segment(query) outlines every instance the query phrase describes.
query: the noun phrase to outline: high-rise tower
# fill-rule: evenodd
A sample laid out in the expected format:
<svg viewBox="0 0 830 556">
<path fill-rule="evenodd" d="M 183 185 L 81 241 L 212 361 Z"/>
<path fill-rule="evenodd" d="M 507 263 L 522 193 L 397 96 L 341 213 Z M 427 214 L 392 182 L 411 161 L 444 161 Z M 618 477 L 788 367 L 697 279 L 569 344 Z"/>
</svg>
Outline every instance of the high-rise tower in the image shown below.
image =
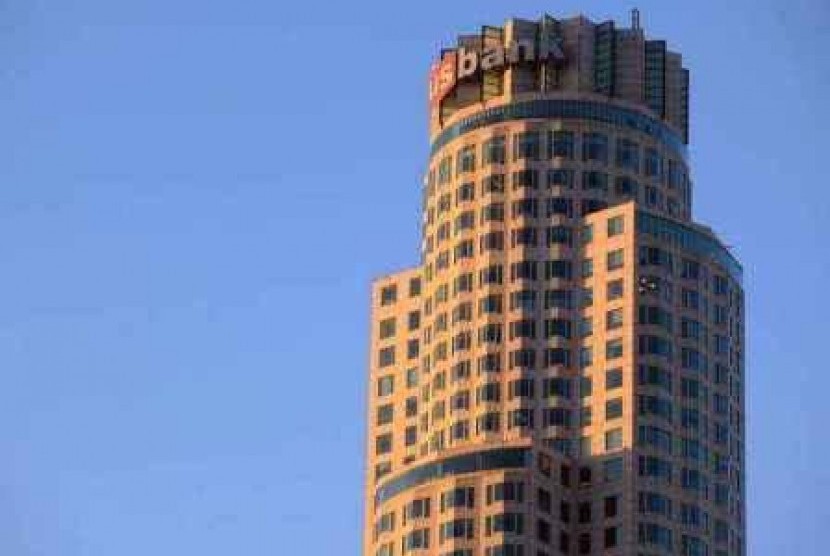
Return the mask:
<svg viewBox="0 0 830 556">
<path fill-rule="evenodd" d="M 634 11 L 630 28 L 576 18 L 507 21 L 503 27 L 485 27 L 442 52 L 430 72 L 429 105 L 431 151 L 423 187 L 423 234 L 419 266 L 378 279 L 373 285 L 368 410 L 364 556 L 420 555 L 475 556 L 632 555 L 743 556 L 745 552 L 744 435 L 744 312 L 741 266 L 711 230 L 692 221 L 688 159 L 689 77 L 679 54 L 668 50 L 665 41 L 646 38 Z"/>
</svg>

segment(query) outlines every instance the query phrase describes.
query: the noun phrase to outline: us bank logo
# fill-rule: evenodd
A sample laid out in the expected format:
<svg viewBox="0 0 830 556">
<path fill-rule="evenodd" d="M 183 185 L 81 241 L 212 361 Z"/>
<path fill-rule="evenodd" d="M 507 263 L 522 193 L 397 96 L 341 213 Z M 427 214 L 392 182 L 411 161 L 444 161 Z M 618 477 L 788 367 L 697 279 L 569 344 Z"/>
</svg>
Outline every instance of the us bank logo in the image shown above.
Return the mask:
<svg viewBox="0 0 830 556">
<path fill-rule="evenodd" d="M 429 98 L 431 104 L 437 103 L 453 90 L 457 83 L 474 77 L 483 72 L 496 71 L 504 71 L 507 67 L 516 65 L 551 62 L 557 65 L 564 64 L 566 60 L 560 38 L 556 37 L 539 42 L 538 48 L 535 40 L 519 40 L 511 42 L 507 46 L 501 45 L 487 47 L 479 51 L 466 49 L 462 47 L 456 50 L 448 50 L 443 53 L 440 60 L 434 63 L 430 70 Z"/>
</svg>

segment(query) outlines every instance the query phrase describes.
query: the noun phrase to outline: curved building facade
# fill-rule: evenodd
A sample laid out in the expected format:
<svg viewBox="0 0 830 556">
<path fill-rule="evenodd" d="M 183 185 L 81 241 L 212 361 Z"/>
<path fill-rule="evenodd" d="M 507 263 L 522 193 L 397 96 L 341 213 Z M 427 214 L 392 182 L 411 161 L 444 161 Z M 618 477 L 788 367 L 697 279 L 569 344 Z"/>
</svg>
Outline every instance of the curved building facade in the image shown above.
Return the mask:
<svg viewBox="0 0 830 556">
<path fill-rule="evenodd" d="M 744 556 L 744 316 L 741 266 L 710 229 L 693 222 L 688 159 L 688 72 L 663 41 L 646 39 L 635 12 L 630 29 L 582 18 L 515 20 L 459 38 L 457 46 L 444 50 L 430 72 L 430 157 L 423 187 L 423 231 L 420 265 L 376 280 L 372 290 L 371 356 L 369 373 L 364 555 L 547 556 L 566 554 Z"/>
</svg>

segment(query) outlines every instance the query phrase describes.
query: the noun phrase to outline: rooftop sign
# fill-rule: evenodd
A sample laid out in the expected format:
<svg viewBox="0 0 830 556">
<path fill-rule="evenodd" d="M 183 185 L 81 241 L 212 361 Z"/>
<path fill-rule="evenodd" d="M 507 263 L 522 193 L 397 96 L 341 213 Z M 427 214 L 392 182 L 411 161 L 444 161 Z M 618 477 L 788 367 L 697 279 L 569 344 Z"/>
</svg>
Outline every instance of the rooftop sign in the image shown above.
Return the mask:
<svg viewBox="0 0 830 556">
<path fill-rule="evenodd" d="M 473 77 L 482 72 L 491 71 L 504 71 L 507 66 L 529 63 L 549 62 L 558 63 L 564 62 L 565 58 L 560 42 L 556 37 L 543 41 L 537 50 L 536 41 L 527 39 L 514 41 L 506 46 L 500 45 L 486 47 L 480 52 L 463 48 L 445 51 L 440 60 L 431 66 L 429 93 L 431 104 L 437 103 L 453 89 L 457 82 Z"/>
</svg>

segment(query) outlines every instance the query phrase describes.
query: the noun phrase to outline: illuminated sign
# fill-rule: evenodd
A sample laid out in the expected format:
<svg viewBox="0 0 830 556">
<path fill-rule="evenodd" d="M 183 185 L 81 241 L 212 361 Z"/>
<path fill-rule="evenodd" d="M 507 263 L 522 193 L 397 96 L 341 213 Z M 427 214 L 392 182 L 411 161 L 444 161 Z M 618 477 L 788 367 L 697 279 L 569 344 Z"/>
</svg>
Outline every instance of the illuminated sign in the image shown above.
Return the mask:
<svg viewBox="0 0 830 556">
<path fill-rule="evenodd" d="M 562 63 L 565 59 L 560 40 L 552 36 L 550 40 L 542 41 L 538 49 L 534 40 L 518 40 L 511 43 L 506 47 L 501 45 L 486 47 L 481 52 L 466 49 L 462 47 L 455 51 L 444 52 L 440 60 L 433 65 L 430 71 L 430 103 L 437 103 L 454 88 L 457 82 L 487 71 L 503 71 L 507 66 L 525 63 L 545 62 Z"/>
</svg>

